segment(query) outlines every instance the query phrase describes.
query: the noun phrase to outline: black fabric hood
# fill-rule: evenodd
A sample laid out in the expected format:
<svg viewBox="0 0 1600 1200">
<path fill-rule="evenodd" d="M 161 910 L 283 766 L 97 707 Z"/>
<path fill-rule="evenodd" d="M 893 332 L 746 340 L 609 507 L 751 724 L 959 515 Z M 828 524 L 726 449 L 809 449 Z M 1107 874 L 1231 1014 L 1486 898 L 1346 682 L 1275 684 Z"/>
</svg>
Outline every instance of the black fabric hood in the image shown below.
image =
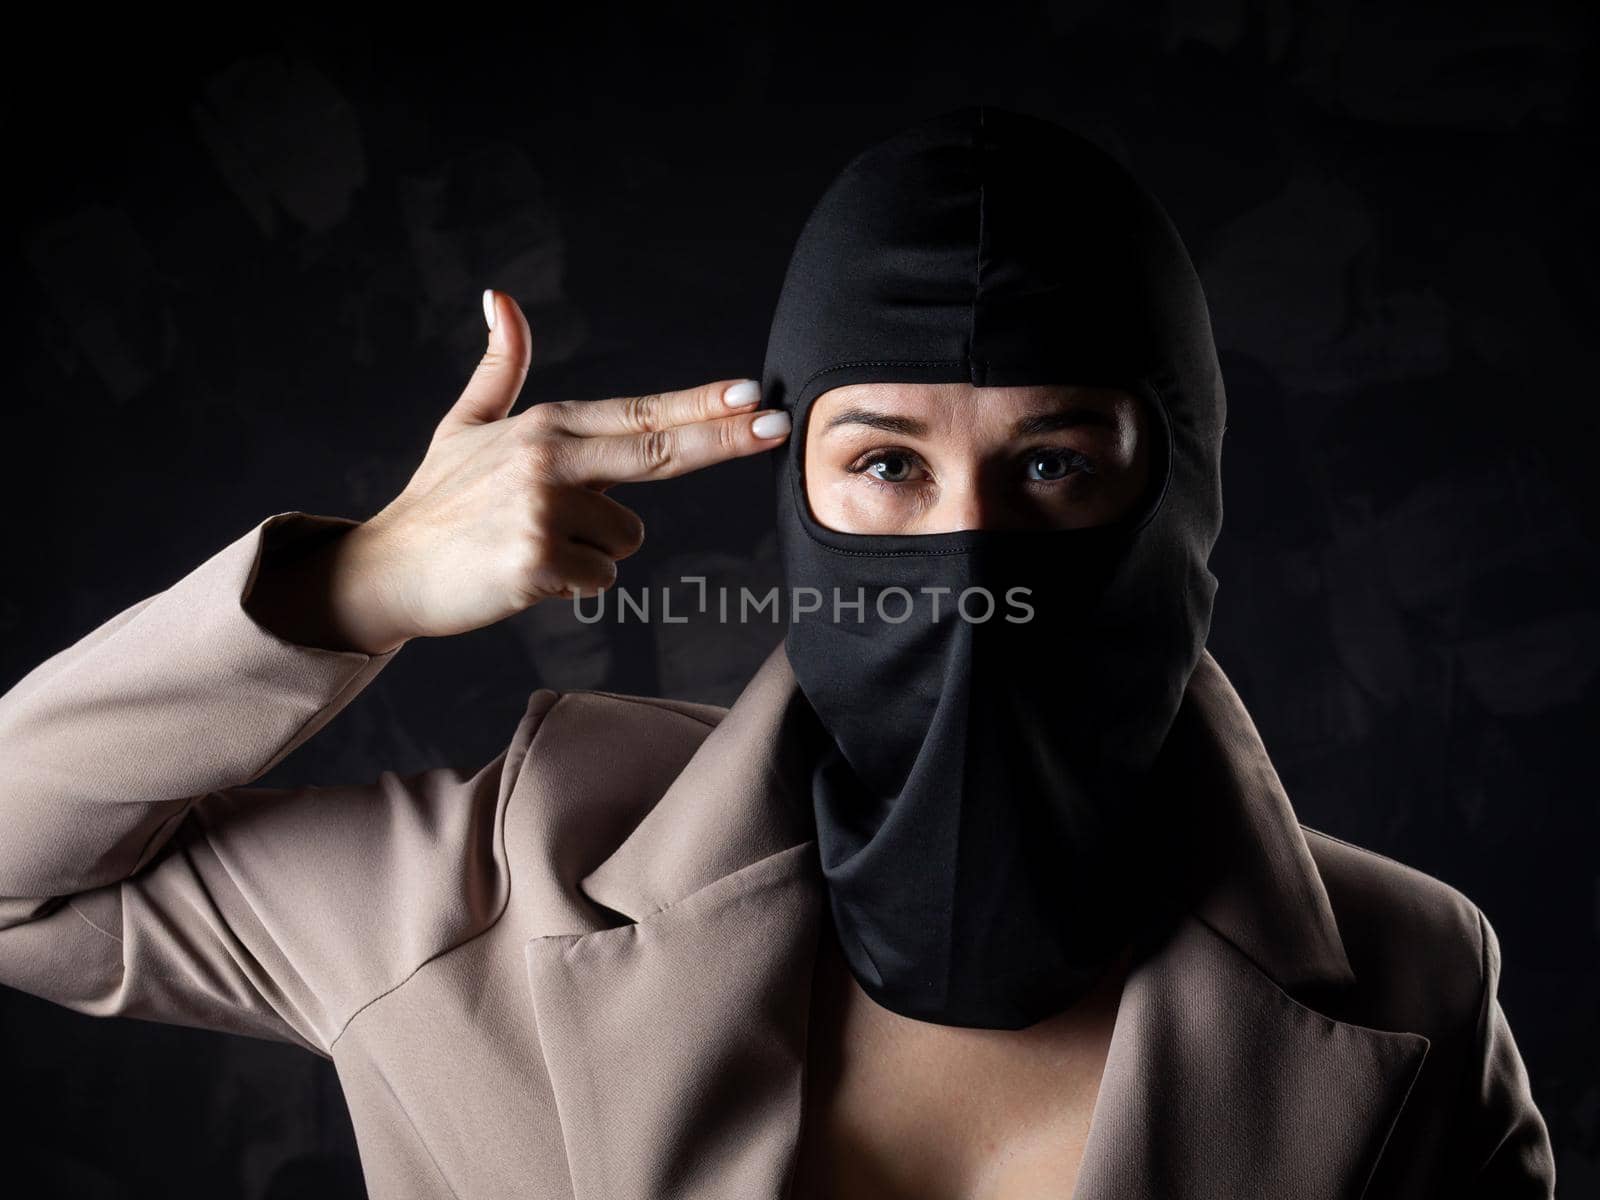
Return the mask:
<svg viewBox="0 0 1600 1200">
<path fill-rule="evenodd" d="M 856 155 L 827 189 L 800 232 L 774 315 L 762 378 L 763 406 L 790 412 L 794 433 L 775 457 L 780 551 L 787 588 L 866 589 L 866 620 L 838 622 L 827 609 L 792 619 L 785 642 L 799 684 L 835 743 L 813 781 L 820 843 L 841 943 L 862 987 L 898 1012 L 947 1023 L 1017 1027 L 1065 1005 L 1129 932 L 1133 918 L 1090 918 L 1084 906 L 1136 889 L 1136 788 L 1163 741 L 1208 634 L 1216 581 L 1206 565 L 1222 519 L 1220 456 L 1226 402 L 1202 288 L 1178 233 L 1160 205 L 1117 161 L 1082 137 L 1042 119 L 985 105 L 951 111 L 901 131 Z M 1144 401 L 1152 483 L 1142 503 L 1115 525 L 1085 530 L 969 530 L 931 535 L 859 536 L 826 529 L 813 518 L 804 496 L 805 422 L 815 398 L 836 386 L 873 382 L 969 382 L 978 387 L 1063 383 L 1124 389 Z M 1038 620 L 1031 625 L 885 622 L 870 601 L 886 587 L 1033 584 Z"/>
</svg>

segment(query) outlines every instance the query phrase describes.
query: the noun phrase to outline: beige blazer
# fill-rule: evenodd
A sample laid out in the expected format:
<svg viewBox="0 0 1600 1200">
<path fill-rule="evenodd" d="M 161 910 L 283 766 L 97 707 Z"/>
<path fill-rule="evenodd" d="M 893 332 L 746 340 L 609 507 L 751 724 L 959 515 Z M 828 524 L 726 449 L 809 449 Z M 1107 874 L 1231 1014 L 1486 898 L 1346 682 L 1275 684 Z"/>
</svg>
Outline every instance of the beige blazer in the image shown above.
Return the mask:
<svg viewBox="0 0 1600 1200">
<path fill-rule="evenodd" d="M 502 753 L 476 771 L 444 767 L 357 784 L 269 789 L 246 786 L 327 725 L 392 659 L 290 644 L 256 624 L 243 608 L 265 544 L 348 521 L 285 512 L 267 519 L 167 589 L 137 603 L 38 666 L 0 699 L 0 982 L 88 1014 L 128 1016 L 288 1041 L 332 1060 L 344 1087 L 373 1197 L 779 1200 L 788 1189 L 802 1110 L 811 965 L 825 908 L 807 797 L 795 792 L 787 717 L 801 701 L 780 644 L 730 708 L 596 691 L 535 691 Z M 1222 855 L 1222 880 L 1126 982 L 1076 1196 L 1085 1200 L 1551 1196 L 1552 1151 L 1495 989 L 1500 963 L 1495 935 L 1473 903 L 1436 879 L 1298 824 L 1248 713 L 1209 653 L 1193 676 L 1174 733 L 1220 818 L 1196 833 L 1196 853 Z"/>
</svg>

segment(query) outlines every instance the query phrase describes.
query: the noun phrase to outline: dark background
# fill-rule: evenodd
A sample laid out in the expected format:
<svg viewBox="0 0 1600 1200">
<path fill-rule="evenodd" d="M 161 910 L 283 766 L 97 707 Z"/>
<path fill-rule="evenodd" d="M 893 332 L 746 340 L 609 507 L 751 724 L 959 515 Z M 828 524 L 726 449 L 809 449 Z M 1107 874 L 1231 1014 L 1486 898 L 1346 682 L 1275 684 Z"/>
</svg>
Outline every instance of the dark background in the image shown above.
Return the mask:
<svg viewBox="0 0 1600 1200">
<path fill-rule="evenodd" d="M 6 131 L 4 584 L 0 584 L 0 688 L 134 601 L 166 586 L 269 514 L 293 509 L 366 518 L 400 490 L 485 345 L 478 293 L 491 285 L 518 297 L 535 329 L 527 400 L 620 395 L 759 373 L 770 312 L 798 225 L 836 169 L 867 142 L 942 109 L 984 100 L 1062 120 L 1114 152 L 1160 195 L 1186 238 L 1208 290 L 1231 403 L 1213 651 L 1245 698 L 1303 820 L 1447 879 L 1484 907 L 1504 945 L 1503 999 L 1552 1132 L 1564 1195 L 1600 1194 L 1600 832 L 1592 771 L 1600 652 L 1595 546 L 1595 46 L 1583 5 L 1237 3 L 999 5 L 889 19 L 864 8 L 746 4 L 707 20 L 574 5 L 588 17 L 528 18 L 481 6 L 343 32 L 272 16 L 232 35 L 90 22 L 8 46 Z M 362 1184 L 332 1067 L 293 1047 L 124 1020 L 94 1020 L 9 991 L 0 993 L 0 1160 L 44 1197 L 358 1197 Z M 581 627 L 553 604 L 459 639 L 413 642 L 337 720 L 261 782 L 328 783 L 490 759 L 505 745 L 534 686 L 591 686 L 729 703 L 779 633 L 760 626 Z M 651 536 L 621 576 L 630 589 L 695 573 L 725 585 L 774 582 L 767 463 L 753 459 L 613 493 L 644 515 Z"/>
</svg>

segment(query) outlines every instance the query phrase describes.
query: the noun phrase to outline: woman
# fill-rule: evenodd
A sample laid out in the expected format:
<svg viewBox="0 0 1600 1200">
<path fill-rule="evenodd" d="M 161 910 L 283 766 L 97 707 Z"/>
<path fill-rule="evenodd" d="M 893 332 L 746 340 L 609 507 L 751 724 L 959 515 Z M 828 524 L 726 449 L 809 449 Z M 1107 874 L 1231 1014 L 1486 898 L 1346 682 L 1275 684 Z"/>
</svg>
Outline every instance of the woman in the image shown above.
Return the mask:
<svg viewBox="0 0 1600 1200">
<path fill-rule="evenodd" d="M 1550 1144 L 1497 998 L 1498 944 L 1478 909 L 1442 882 L 1298 825 L 1249 716 L 1205 645 L 1215 583 L 1205 564 L 1219 527 L 1224 395 L 1198 278 L 1161 207 L 1110 158 L 1050 123 L 985 106 L 946 113 L 868 148 L 832 183 L 801 233 L 777 308 L 763 378 L 656 396 L 540 406 L 510 417 L 529 360 L 530 330 L 509 297 L 487 294 L 491 348 L 401 496 L 366 523 L 281 513 L 41 665 L 0 700 L 8 828 L 0 867 L 1 981 L 88 1013 L 138 1016 L 286 1040 L 333 1059 L 346 1092 L 373 1196 L 878 1197 L 1550 1196 Z M 411 639 L 479 628 L 539 601 L 609 587 L 643 529 L 605 490 L 775 448 L 780 545 L 791 604 L 783 638 L 730 709 L 615 693 L 536 691 L 502 755 L 475 773 L 443 768 L 359 786 L 253 789 L 245 786 L 326 724 Z"/>
</svg>

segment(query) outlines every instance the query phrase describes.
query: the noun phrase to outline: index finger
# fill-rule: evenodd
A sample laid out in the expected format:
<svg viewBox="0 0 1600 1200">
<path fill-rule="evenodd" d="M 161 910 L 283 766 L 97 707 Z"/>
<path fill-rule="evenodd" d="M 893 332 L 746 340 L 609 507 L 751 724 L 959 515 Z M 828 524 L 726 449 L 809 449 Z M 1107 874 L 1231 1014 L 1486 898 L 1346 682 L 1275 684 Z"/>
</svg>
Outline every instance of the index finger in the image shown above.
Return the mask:
<svg viewBox="0 0 1600 1200">
<path fill-rule="evenodd" d="M 651 433 L 746 411 L 760 400 L 760 387 L 754 379 L 724 379 L 685 390 L 585 401 L 564 401 L 544 406 L 546 416 L 565 432 L 584 437 Z"/>
</svg>

